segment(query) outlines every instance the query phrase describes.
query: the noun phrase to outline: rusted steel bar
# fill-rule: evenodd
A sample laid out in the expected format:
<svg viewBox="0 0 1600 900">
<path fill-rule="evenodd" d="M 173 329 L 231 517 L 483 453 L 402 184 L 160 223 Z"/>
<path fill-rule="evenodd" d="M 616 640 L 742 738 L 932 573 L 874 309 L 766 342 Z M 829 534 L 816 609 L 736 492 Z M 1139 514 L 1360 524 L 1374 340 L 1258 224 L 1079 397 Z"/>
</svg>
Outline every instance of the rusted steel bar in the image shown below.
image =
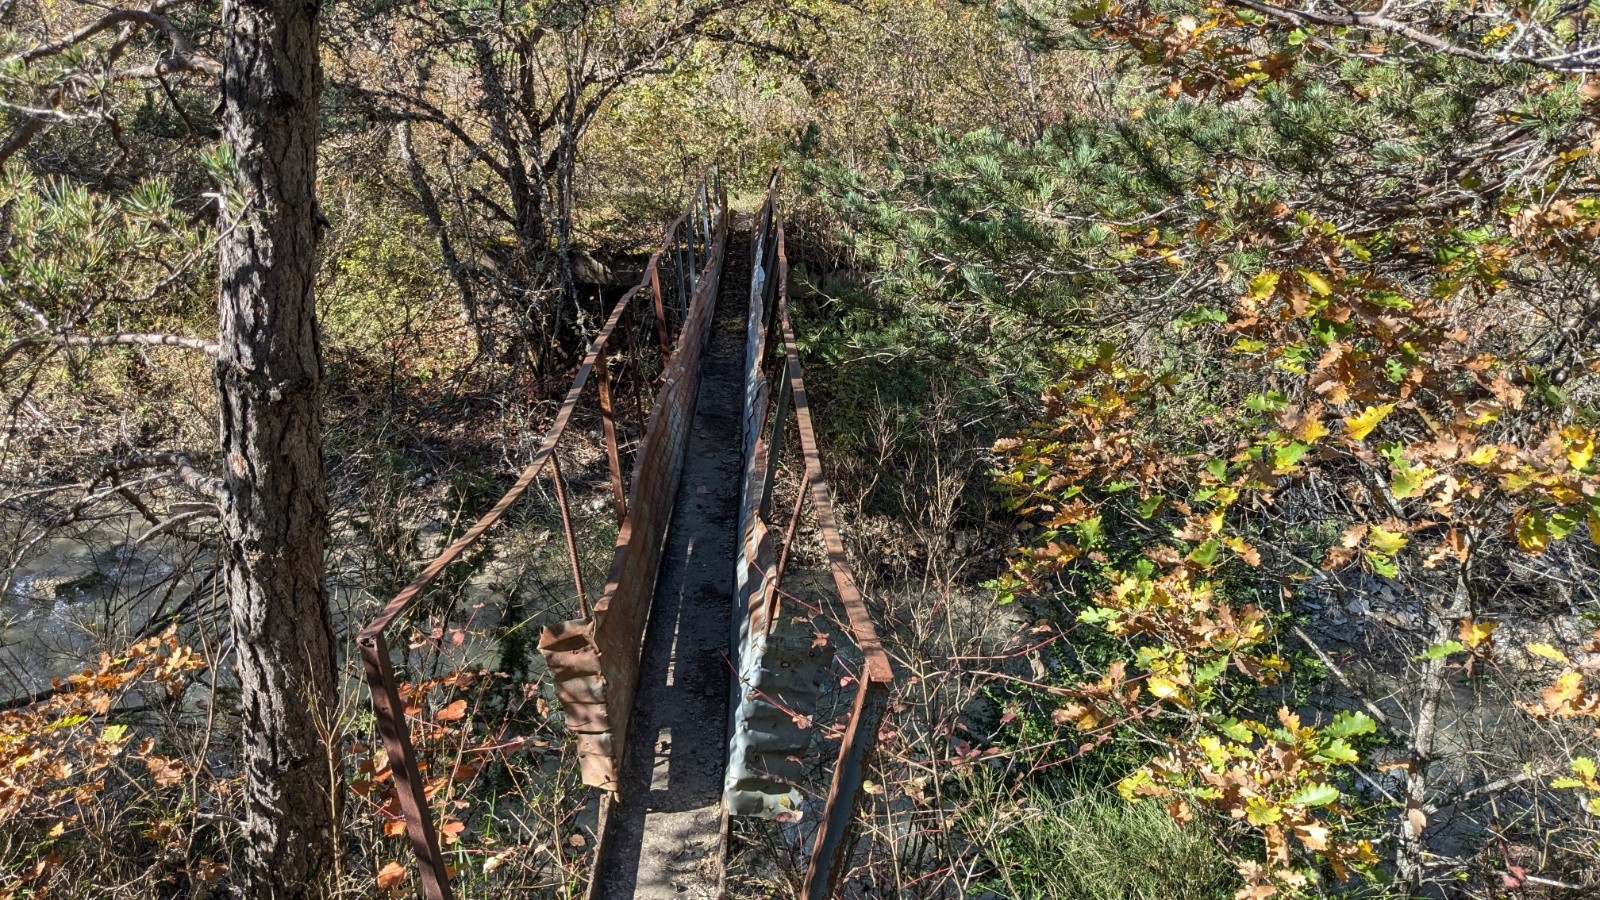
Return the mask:
<svg viewBox="0 0 1600 900">
<path fill-rule="evenodd" d="M 838 527 L 830 492 L 822 467 L 796 343 L 785 297 L 779 296 L 779 313 L 788 360 L 787 369 L 791 386 L 800 446 L 812 505 L 822 537 L 836 591 L 845 610 L 852 635 L 864 657 L 865 677 L 887 683 L 892 679 L 890 665 L 864 601 L 855 582 Z"/>
<path fill-rule="evenodd" d="M 674 237 L 686 219 L 688 211 L 664 230 L 663 247 L 651 257 L 645 277 L 615 304 L 601 330 L 590 343 L 563 402 L 528 466 L 495 505 L 461 536 L 430 562 L 412 582 L 395 595 L 357 637 L 382 739 L 390 758 L 408 836 L 418 863 L 427 900 L 451 900 L 448 873 L 438 843 L 399 696 L 385 633 L 387 628 L 521 499 L 548 463 L 553 463 L 555 483 L 580 607 L 587 616 L 585 595 L 559 462 L 554 462 L 554 449 L 569 424 L 591 374 L 604 353 L 624 311 L 629 309 L 642 290 L 651 290 L 664 357 L 670 365 L 671 340 L 665 318 L 659 275 L 660 259 L 673 248 Z M 607 435 L 614 475 L 620 470 L 612 421 L 607 408 Z M 609 407 L 609 384 L 604 385 L 602 407 Z M 599 381 L 608 382 L 608 373 L 602 372 Z"/>
<path fill-rule="evenodd" d="M 423 569 L 413 581 L 392 598 L 357 637 L 379 730 L 393 770 L 409 841 L 416 856 L 427 900 L 451 900 L 448 875 L 427 804 L 394 675 L 384 631 L 431 586 L 438 576 L 472 546 L 518 502 L 539 475 L 569 423 L 596 362 L 639 287 L 635 288 L 617 302 L 601 331 L 595 337 L 579 367 L 565 399 L 533 457 L 512 486 L 489 511 Z"/>
<path fill-rule="evenodd" d="M 417 860 L 424 896 L 429 900 L 451 900 L 452 896 L 447 869 L 427 805 L 424 784 L 417 766 L 404 716 L 404 705 L 399 698 L 386 640 L 381 632 L 360 643 L 366 677 L 371 693 L 379 731 L 388 756 L 391 772 L 412 850 Z"/>
<path fill-rule="evenodd" d="M 639 430 L 638 438 L 642 438 L 644 421 L 643 386 L 641 359 L 638 347 L 639 340 L 635 333 L 637 329 L 637 318 L 634 318 L 634 327 L 627 328 L 629 358 L 634 361 L 632 376 L 630 380 L 634 402 L 634 419 Z M 637 316 L 636 308 L 630 310 L 630 316 Z M 635 467 L 638 462 L 636 445 L 634 460 Z"/>
<path fill-rule="evenodd" d="M 887 707 L 890 683 L 861 676 L 851 715 L 840 749 L 821 823 L 811 854 L 801 896 L 807 900 L 826 900 L 835 896 L 838 880 L 845 872 L 852 843 L 851 836 L 865 778 L 865 770 Z"/>
<path fill-rule="evenodd" d="M 667 328 L 659 270 L 663 253 L 659 251 L 652 256 L 648 269 L 649 278 L 654 304 L 654 308 L 658 329 L 661 353 L 664 361 L 670 354 L 670 345 Z"/>
<path fill-rule="evenodd" d="M 791 550 L 797 534 L 804 502 L 807 495 L 807 486 L 802 482 L 798 487 L 791 514 L 769 588 L 767 603 L 766 623 L 769 634 L 778 618 L 778 605 L 783 577 L 785 573 Z"/>
<path fill-rule="evenodd" d="M 836 591 L 847 616 L 852 636 L 863 656 L 857 696 L 834 769 L 832 783 L 809 860 L 802 896 L 808 900 L 830 898 L 846 865 L 852 842 L 851 837 L 868 759 L 876 743 L 892 681 L 892 668 L 852 573 L 837 522 L 821 460 L 784 286 L 780 284 L 774 295 L 787 359 L 785 368 L 794 405 L 799 444 L 805 471 L 805 484 L 823 541 Z M 787 263 L 780 223 L 777 256 L 780 283 L 786 280 Z"/>
<path fill-rule="evenodd" d="M 698 191 L 698 200 L 696 212 L 700 215 L 702 223 L 701 233 L 708 241 L 710 234 L 710 204 L 707 184 L 703 182 Z M 709 253 L 709 246 L 707 245 L 705 252 Z"/>
<path fill-rule="evenodd" d="M 773 488 L 777 468 L 783 452 L 788 409 L 792 387 L 787 377 L 783 377 L 775 408 L 771 417 L 773 424 L 773 431 L 767 447 L 768 453 L 763 482 L 760 494 L 759 513 L 763 519 L 769 519 Z M 783 370 L 787 373 L 787 360 Z"/>
<path fill-rule="evenodd" d="M 678 297 L 678 312 L 680 324 L 686 317 L 689 302 L 692 292 L 692 275 L 689 271 L 689 262 L 686 249 L 683 245 L 681 236 L 675 232 L 673 248 L 679 290 Z"/>
<path fill-rule="evenodd" d="M 564 484 L 564 479 L 558 457 L 552 454 L 552 479 L 561 519 L 577 599 L 578 609 L 580 617 L 587 617 L 589 613 L 582 577 L 581 567 Z"/>
<path fill-rule="evenodd" d="M 682 250 L 685 261 L 685 268 L 686 286 L 683 302 L 684 315 L 687 316 L 687 309 L 696 291 L 698 276 L 696 268 L 696 258 L 694 228 L 691 220 L 685 223 Z"/>
<path fill-rule="evenodd" d="M 551 456 L 554 448 L 568 425 L 601 351 L 609 339 L 624 309 L 633 297 L 637 287 L 616 304 L 601 331 L 597 334 L 577 371 L 564 401 L 532 460 L 513 485 L 487 513 L 429 564 L 412 582 L 399 592 L 361 632 L 357 640 L 363 642 L 380 634 L 437 579 L 440 574 L 474 544 L 524 495 Z"/>
<path fill-rule="evenodd" d="M 618 790 L 617 753 L 628 744 L 627 732 L 638 675 L 639 654 L 672 509 L 692 421 L 694 405 L 726 241 L 727 217 L 722 216 L 698 289 L 651 408 L 631 478 L 628 515 L 619 529 L 613 559 L 589 617 L 542 628 L 540 646 L 571 730 L 578 738 L 579 766 L 585 783 L 611 791 Z"/>
<path fill-rule="evenodd" d="M 763 266 L 768 275 L 762 300 L 762 324 L 763 334 L 769 333 L 774 309 L 774 302 L 782 275 L 779 271 L 779 252 L 784 239 L 781 213 L 774 204 L 771 214 L 773 223 L 772 237 L 766 242 Z"/>
<path fill-rule="evenodd" d="M 609 465 L 614 509 L 619 523 L 626 517 L 627 504 L 615 424 L 609 369 L 604 354 L 597 368 L 597 392 L 602 421 L 603 437 Z"/>
</svg>

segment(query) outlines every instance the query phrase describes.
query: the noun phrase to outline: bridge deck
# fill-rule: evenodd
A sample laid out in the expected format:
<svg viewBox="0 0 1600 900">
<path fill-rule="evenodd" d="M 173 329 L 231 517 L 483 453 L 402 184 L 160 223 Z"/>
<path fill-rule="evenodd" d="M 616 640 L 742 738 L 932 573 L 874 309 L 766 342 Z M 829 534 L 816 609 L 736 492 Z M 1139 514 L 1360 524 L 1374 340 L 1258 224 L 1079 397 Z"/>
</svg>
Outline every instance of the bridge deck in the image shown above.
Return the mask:
<svg viewBox="0 0 1600 900">
<path fill-rule="evenodd" d="M 728 646 L 738 522 L 742 372 L 750 272 L 748 232 L 729 234 L 727 255 L 685 461 L 646 632 L 627 748 L 623 748 L 620 799 L 608 811 L 593 898 L 708 898 L 716 896 L 721 864 L 722 812 L 729 682 Z"/>
<path fill-rule="evenodd" d="M 589 896 L 600 898 L 712 898 L 720 894 L 727 814 L 769 816 L 788 821 L 820 812 L 801 896 L 813 900 L 832 897 L 850 858 L 854 815 L 892 682 L 891 667 L 850 569 L 822 465 L 787 303 L 788 266 L 774 173 L 753 246 L 749 226 L 730 240 L 726 192 L 713 172 L 685 213 L 668 225 L 638 284 L 617 302 L 588 347 L 564 400 L 528 465 L 501 499 L 388 603 L 357 639 L 424 895 L 431 900 L 451 900 L 450 867 L 439 845 L 385 633 L 447 568 L 467 552 L 547 473 L 552 483 L 572 567 L 577 617 L 541 629 L 540 646 L 576 747 L 584 782 L 608 792 Z M 811 506 L 849 632 L 862 656 L 853 710 L 845 726 L 826 799 L 817 811 L 800 789 L 803 762 L 813 738 L 803 722 L 816 690 L 808 673 L 819 649 L 808 640 L 804 661 L 785 649 L 779 587 L 806 501 Z M 593 381 L 618 517 L 617 548 L 598 599 L 589 607 L 556 451 Z M 632 479 L 625 478 L 607 358 L 630 371 L 635 383 L 658 382 L 653 405 L 636 404 L 643 435 L 631 454 Z M 788 518 L 772 517 L 773 476 L 781 467 L 799 482 Z M 664 368 L 652 370 L 654 355 L 637 353 L 639 319 L 652 313 Z M 798 446 L 782 451 L 791 426 Z M 729 704 L 735 672 L 740 703 Z"/>
</svg>

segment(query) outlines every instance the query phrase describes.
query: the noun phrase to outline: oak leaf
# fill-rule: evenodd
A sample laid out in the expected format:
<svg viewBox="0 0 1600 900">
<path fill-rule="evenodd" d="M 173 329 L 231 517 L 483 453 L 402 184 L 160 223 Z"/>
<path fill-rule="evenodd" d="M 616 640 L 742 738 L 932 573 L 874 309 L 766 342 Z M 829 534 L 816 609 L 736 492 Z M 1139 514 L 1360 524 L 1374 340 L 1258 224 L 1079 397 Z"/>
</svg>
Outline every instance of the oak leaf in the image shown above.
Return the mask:
<svg viewBox="0 0 1600 900">
<path fill-rule="evenodd" d="M 1353 440 L 1362 440 L 1376 428 L 1395 408 L 1396 403 L 1389 403 L 1378 405 L 1368 406 L 1358 415 L 1344 418 L 1346 436 Z"/>
<path fill-rule="evenodd" d="M 399 862 L 389 862 L 381 868 L 377 875 L 377 883 L 379 888 L 383 890 L 391 890 L 399 886 L 406 879 L 406 870 Z"/>
<path fill-rule="evenodd" d="M 466 713 L 466 700 L 458 699 L 440 710 L 435 717 L 438 722 L 453 722 L 462 719 Z"/>
</svg>

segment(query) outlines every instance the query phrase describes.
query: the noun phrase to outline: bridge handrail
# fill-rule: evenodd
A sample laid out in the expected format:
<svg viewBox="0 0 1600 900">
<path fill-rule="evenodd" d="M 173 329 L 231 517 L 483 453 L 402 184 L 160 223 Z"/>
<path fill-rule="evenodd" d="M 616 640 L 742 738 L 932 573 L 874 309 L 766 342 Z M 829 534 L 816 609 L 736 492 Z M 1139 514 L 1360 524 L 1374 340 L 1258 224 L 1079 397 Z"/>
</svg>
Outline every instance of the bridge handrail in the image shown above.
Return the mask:
<svg viewBox="0 0 1600 900">
<path fill-rule="evenodd" d="M 638 449 L 629 495 L 633 508 L 619 525 L 613 558 L 596 604 L 577 618 L 541 628 L 539 644 L 569 728 L 576 736 L 583 783 L 613 792 L 620 790 L 621 752 L 626 745 L 643 639 L 685 458 L 725 250 L 728 218 L 721 197 L 715 224 L 703 216 L 701 229 L 714 236 L 680 319 L 677 348 L 667 366 Z"/>
<path fill-rule="evenodd" d="M 741 582 L 747 612 L 743 652 L 764 651 L 763 632 L 769 632 L 778 618 L 780 588 L 805 502 L 809 500 L 822 540 L 836 594 L 845 611 L 849 632 L 862 656 L 856 694 L 833 771 L 831 784 L 809 859 L 801 896 L 807 900 L 831 898 L 851 843 L 849 837 L 864 784 L 866 759 L 875 745 L 893 680 L 891 664 L 857 583 L 845 549 L 821 457 L 789 307 L 789 266 L 783 217 L 777 205 L 776 173 L 758 218 L 754 247 L 750 330 L 747 350 L 746 419 L 747 486 L 742 515 L 748 520 L 742 530 L 741 566 L 750 571 Z M 776 469 L 783 452 L 783 436 L 792 410 L 803 467 L 791 517 L 775 561 L 763 548 Z M 762 360 L 768 342 L 782 352 L 778 396 L 770 401 Z M 757 661 L 739 660 L 740 672 Z"/>
<path fill-rule="evenodd" d="M 715 168 L 694 194 L 689 208 L 664 228 L 661 247 L 652 254 L 638 283 L 620 298 L 588 346 L 562 403 L 529 463 L 495 505 L 429 563 L 379 611 L 357 636 L 379 732 L 388 756 L 408 840 L 417 861 L 426 900 L 450 900 L 452 895 L 447 871 L 425 792 L 394 674 L 386 632 L 393 622 L 425 594 L 440 575 L 478 542 L 521 498 L 550 464 L 581 615 L 587 614 L 582 578 L 556 448 L 572 418 L 592 374 L 597 372 L 599 403 L 616 513 L 620 522 L 626 515 L 626 501 L 606 364 L 610 341 L 623 315 L 646 291 L 652 299 L 665 371 L 671 367 L 671 339 L 660 268 L 669 255 L 674 263 L 677 324 L 681 324 L 700 273 L 695 263 L 710 256 L 711 235 L 705 232 L 711 219 L 710 202 L 722 193 Z"/>
</svg>

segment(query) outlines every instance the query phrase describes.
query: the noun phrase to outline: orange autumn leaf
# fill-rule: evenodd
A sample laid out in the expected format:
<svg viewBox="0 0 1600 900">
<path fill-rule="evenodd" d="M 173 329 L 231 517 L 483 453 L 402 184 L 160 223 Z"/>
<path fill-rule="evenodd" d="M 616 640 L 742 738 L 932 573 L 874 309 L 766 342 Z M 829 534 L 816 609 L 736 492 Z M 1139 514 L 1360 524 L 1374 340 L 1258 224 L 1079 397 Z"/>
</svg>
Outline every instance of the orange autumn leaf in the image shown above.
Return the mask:
<svg viewBox="0 0 1600 900">
<path fill-rule="evenodd" d="M 160 787 L 170 787 L 182 782 L 185 772 L 183 765 L 177 760 L 156 756 L 147 756 L 144 761 L 156 783 Z"/>
<path fill-rule="evenodd" d="M 402 884 L 406 878 L 406 870 L 399 862 L 389 862 L 381 868 L 377 875 L 377 883 L 379 888 L 383 890 L 393 890 Z"/>
</svg>

